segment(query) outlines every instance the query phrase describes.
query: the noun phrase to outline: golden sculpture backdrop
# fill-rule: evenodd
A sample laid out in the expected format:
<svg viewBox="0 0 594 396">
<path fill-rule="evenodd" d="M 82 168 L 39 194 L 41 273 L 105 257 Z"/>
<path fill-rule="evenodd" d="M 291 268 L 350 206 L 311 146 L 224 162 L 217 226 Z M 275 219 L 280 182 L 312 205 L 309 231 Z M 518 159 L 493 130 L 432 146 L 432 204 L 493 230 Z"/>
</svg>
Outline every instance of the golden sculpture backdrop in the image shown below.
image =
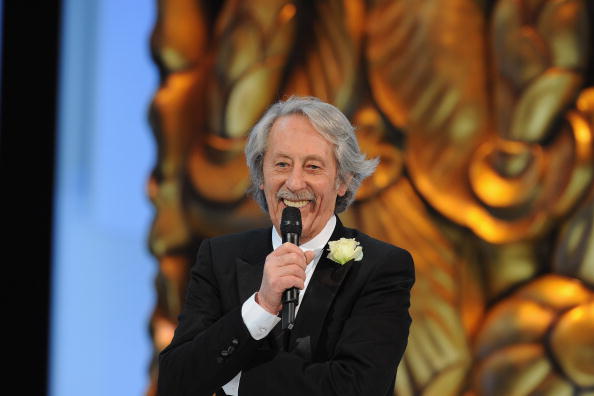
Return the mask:
<svg viewBox="0 0 594 396">
<path fill-rule="evenodd" d="M 340 217 L 348 225 L 412 251 L 418 272 L 411 307 L 413 319 L 408 349 L 398 371 L 395 395 L 594 395 L 594 148 L 593 3 L 585 0 L 333 0 L 304 1 L 258 0 L 245 1 L 161 0 L 151 45 L 163 79 L 151 107 L 151 120 L 160 153 L 147 189 L 156 211 L 149 242 L 160 268 L 156 284 L 158 297 L 151 325 L 156 354 L 170 342 L 184 296 L 188 272 L 197 246 L 202 238 L 267 225 L 268 219 L 245 193 L 250 183 L 243 155 L 244 140 L 252 125 L 272 102 L 292 94 L 312 95 L 335 104 L 353 120 L 364 152 L 382 160 L 377 172 L 364 183 L 353 206 Z M 154 382 L 147 393 L 155 394 Z"/>
</svg>

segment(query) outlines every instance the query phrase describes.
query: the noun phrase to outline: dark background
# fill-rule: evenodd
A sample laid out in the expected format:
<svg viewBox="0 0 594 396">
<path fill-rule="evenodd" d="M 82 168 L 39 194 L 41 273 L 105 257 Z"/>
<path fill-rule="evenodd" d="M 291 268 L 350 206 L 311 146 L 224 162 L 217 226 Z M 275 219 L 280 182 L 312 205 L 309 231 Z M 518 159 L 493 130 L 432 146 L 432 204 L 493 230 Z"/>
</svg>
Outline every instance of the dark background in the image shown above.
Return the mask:
<svg viewBox="0 0 594 396">
<path fill-rule="evenodd" d="M 47 367 L 50 272 L 52 232 L 52 217 L 56 128 L 57 92 L 61 4 L 60 0 L 45 0 L 39 3 L 11 1 L 0 3 L 3 8 L 2 19 L 2 52 L 0 148 L 0 160 L 2 208 L 2 264 L 4 276 L 4 300 L 8 308 L 2 321 L 5 334 L 3 360 L 9 365 L 8 382 L 14 382 L 15 387 L 5 383 L 4 389 L 14 388 L 18 394 L 43 395 L 47 393 Z"/>
</svg>

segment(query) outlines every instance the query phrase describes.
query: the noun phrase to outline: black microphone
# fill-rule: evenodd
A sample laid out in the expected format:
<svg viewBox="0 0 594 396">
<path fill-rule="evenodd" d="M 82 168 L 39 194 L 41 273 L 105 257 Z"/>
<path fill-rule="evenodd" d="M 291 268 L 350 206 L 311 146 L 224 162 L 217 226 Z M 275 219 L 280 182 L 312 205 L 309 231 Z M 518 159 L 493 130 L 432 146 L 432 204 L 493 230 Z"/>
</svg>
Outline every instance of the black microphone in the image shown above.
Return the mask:
<svg viewBox="0 0 594 396">
<path fill-rule="evenodd" d="M 280 225 L 280 229 L 283 243 L 289 242 L 299 247 L 299 241 L 302 230 L 301 214 L 299 209 L 294 207 L 286 207 L 283 211 Z M 282 330 L 291 330 L 294 324 L 296 308 L 299 300 L 299 291 L 296 287 L 292 287 L 283 292 L 282 303 Z"/>
</svg>

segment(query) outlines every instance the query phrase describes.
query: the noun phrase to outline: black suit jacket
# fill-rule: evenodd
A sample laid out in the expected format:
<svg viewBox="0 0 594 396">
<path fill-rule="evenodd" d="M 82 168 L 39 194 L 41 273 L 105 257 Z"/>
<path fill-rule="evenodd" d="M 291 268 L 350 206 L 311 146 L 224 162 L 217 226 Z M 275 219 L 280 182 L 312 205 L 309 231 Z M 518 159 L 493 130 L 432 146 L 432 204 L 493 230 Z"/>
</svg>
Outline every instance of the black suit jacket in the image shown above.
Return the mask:
<svg viewBox="0 0 594 396">
<path fill-rule="evenodd" d="M 253 340 L 242 319 L 241 304 L 259 289 L 266 256 L 272 251 L 270 228 L 257 230 L 205 240 L 201 245 L 196 262 L 192 269 L 185 304 L 172 342 L 160 355 L 158 390 L 160 396 L 209 396 L 216 392 L 222 396 L 221 387 L 242 370 L 239 396 L 294 395 L 354 395 L 377 396 L 392 395 L 397 365 L 405 351 L 411 319 L 408 312 L 410 289 L 414 281 L 413 260 L 408 252 L 345 227 L 338 221 L 330 241 L 342 238 L 355 238 L 363 248 L 364 259 L 340 265 L 327 258 L 327 245 L 317 266 L 303 298 L 289 342 L 289 352 L 282 351 L 277 341 L 280 322 L 264 340 Z"/>
</svg>

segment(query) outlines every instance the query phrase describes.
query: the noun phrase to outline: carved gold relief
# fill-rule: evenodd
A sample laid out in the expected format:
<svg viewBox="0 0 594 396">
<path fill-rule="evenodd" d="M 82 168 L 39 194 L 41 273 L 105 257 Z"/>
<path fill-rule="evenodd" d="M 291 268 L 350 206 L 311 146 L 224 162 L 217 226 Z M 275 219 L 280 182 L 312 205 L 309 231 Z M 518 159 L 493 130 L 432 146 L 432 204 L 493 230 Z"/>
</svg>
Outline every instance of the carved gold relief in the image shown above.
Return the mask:
<svg viewBox="0 0 594 396">
<path fill-rule="evenodd" d="M 492 395 L 539 394 L 571 394 L 585 392 L 594 385 L 594 293 L 577 280 L 555 275 L 549 275 L 535 280 L 494 306 L 487 316 L 477 338 L 475 349 L 477 360 L 476 388 L 479 394 Z"/>
<path fill-rule="evenodd" d="M 418 273 L 411 306 L 413 320 L 408 348 L 397 373 L 396 395 L 594 395 L 594 301 L 594 194 L 593 171 L 594 100 L 592 47 L 594 6 L 585 0 L 339 0 L 305 1 L 272 0 L 228 1 L 162 0 L 151 42 L 153 53 L 163 79 L 151 106 L 151 122 L 158 145 L 158 159 L 148 184 L 148 194 L 156 209 L 149 245 L 160 265 L 156 283 L 158 299 L 150 325 L 156 353 L 167 344 L 175 327 L 195 249 L 203 238 L 265 225 L 269 222 L 245 192 L 250 185 L 242 150 L 249 129 L 271 103 L 290 94 L 313 95 L 337 105 L 354 122 L 363 151 L 382 160 L 375 174 L 364 182 L 352 207 L 340 217 L 346 224 L 412 251 Z"/>
</svg>

